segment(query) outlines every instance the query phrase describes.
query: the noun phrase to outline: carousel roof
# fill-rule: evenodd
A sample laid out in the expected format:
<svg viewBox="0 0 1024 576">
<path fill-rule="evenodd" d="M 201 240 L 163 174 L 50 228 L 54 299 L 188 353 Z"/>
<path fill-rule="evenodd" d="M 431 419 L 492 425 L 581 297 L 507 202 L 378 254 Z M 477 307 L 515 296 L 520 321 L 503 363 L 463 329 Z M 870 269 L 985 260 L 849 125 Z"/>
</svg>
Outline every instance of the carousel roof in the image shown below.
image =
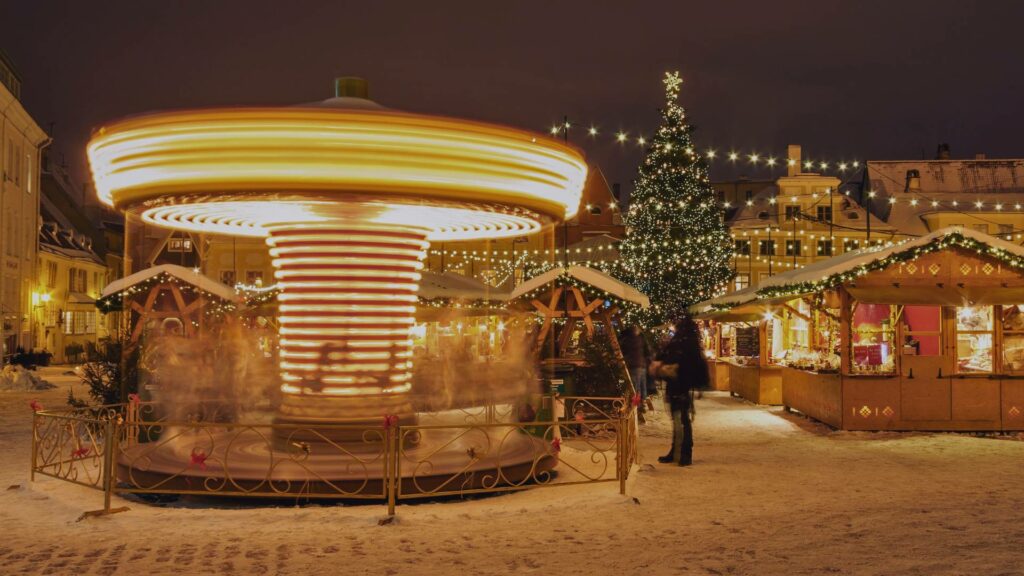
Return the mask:
<svg viewBox="0 0 1024 576">
<path fill-rule="evenodd" d="M 135 273 L 123 278 L 113 281 L 104 288 L 101 294 L 101 299 L 123 291 L 135 285 L 140 284 L 152 278 L 162 274 L 169 275 L 225 300 L 234 302 L 240 299 L 234 289 L 189 268 L 171 264 L 161 264 Z"/>
<path fill-rule="evenodd" d="M 617 298 L 637 304 L 643 308 L 647 308 L 650 304 L 649 298 L 643 293 L 603 272 L 585 266 L 573 265 L 566 268 L 562 267 L 554 268 L 527 281 L 514 288 L 509 296 L 510 301 L 547 284 L 555 282 L 565 274 L 581 282 L 588 284 Z"/>
<path fill-rule="evenodd" d="M 716 297 L 691 306 L 691 312 L 695 314 L 708 314 L 718 309 L 737 306 L 760 299 L 771 298 L 773 294 L 784 292 L 787 287 L 797 287 L 810 283 L 821 281 L 832 276 L 856 271 L 883 260 L 892 255 L 934 244 L 952 235 L 956 235 L 984 244 L 994 250 L 1001 251 L 1013 256 L 1024 258 L 1024 246 L 1019 245 L 976 230 L 955 226 L 937 230 L 926 235 L 887 246 L 866 248 L 815 262 L 805 267 L 779 274 L 768 278 L 759 285 Z"/>
</svg>

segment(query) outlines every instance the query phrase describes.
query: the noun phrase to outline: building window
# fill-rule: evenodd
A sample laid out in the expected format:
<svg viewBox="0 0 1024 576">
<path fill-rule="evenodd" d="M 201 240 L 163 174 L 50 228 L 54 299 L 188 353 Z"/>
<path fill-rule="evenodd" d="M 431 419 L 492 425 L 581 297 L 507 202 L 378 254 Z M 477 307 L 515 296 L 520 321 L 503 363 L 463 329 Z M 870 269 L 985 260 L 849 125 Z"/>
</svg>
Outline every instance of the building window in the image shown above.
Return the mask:
<svg viewBox="0 0 1024 576">
<path fill-rule="evenodd" d="M 791 221 L 799 218 L 801 211 L 800 206 L 787 205 L 785 208 L 785 221 Z"/>
<path fill-rule="evenodd" d="M 817 219 L 822 222 L 832 222 L 832 206 L 817 206 Z"/>
<path fill-rule="evenodd" d="M 57 263 L 52 261 L 47 261 L 47 267 L 46 286 L 51 289 L 56 287 L 58 271 Z"/>
<path fill-rule="evenodd" d="M 745 239 L 741 240 L 735 240 L 734 244 L 735 248 L 735 254 L 740 255 L 750 255 L 751 251 L 751 243 L 749 239 Z"/>
<path fill-rule="evenodd" d="M 735 290 L 740 290 L 746 288 L 750 285 L 750 275 L 745 273 L 740 273 L 736 275 L 734 283 Z"/>
<path fill-rule="evenodd" d="M 987 373 L 992 372 L 994 327 L 993 316 L 993 308 L 989 306 L 969 306 L 956 308 L 957 316 L 956 326 L 957 330 L 956 341 L 957 360 L 956 369 L 958 373 Z"/>
<path fill-rule="evenodd" d="M 88 288 L 88 275 L 85 269 L 70 268 L 68 272 L 68 288 L 69 292 L 87 293 Z"/>
<path fill-rule="evenodd" d="M 849 252 L 855 251 L 860 249 L 860 244 L 859 240 L 851 239 L 847 239 L 843 241 L 843 249 L 844 253 Z"/>
<path fill-rule="evenodd" d="M 64 319 L 64 334 L 71 335 L 92 334 L 96 333 L 96 312 L 90 311 L 66 311 Z"/>
<path fill-rule="evenodd" d="M 759 254 L 763 256 L 766 255 L 775 255 L 775 240 L 760 240 L 759 245 Z"/>
<path fill-rule="evenodd" d="M 977 231 L 988 234 L 988 224 L 974 224 L 972 226 L 975 231 Z"/>
<path fill-rule="evenodd" d="M 785 243 L 785 248 L 786 256 L 801 256 L 801 240 L 787 240 Z"/>
<path fill-rule="evenodd" d="M 831 240 L 819 240 L 817 243 L 817 256 L 833 256 L 833 246 Z"/>
<path fill-rule="evenodd" d="M 1013 226 L 1005 224 L 998 224 L 998 234 L 1006 240 L 1011 240 L 1013 232 Z"/>
<path fill-rule="evenodd" d="M 57 325 L 60 309 L 52 302 L 46 303 L 45 312 L 45 323 L 46 327 L 53 327 Z"/>
<path fill-rule="evenodd" d="M 225 285 L 233 287 L 236 283 L 236 275 L 234 270 L 222 270 L 220 274 L 220 281 Z"/>
<path fill-rule="evenodd" d="M 246 284 L 253 286 L 262 286 L 263 282 L 263 272 L 260 270 L 250 270 L 246 272 Z"/>
<path fill-rule="evenodd" d="M 890 374 L 895 372 L 895 361 L 893 346 L 895 333 L 893 320 L 896 315 L 896 306 L 881 304 L 869 304 L 857 302 L 854 306 L 850 325 L 851 335 L 851 371 L 855 374 Z"/>
<path fill-rule="evenodd" d="M 190 239 L 184 238 L 171 238 L 168 242 L 167 247 L 167 251 L 170 252 L 182 253 L 183 252 L 187 253 L 192 251 L 192 243 Z"/>
<path fill-rule="evenodd" d="M 745 200 L 750 201 L 752 200 L 753 196 L 753 191 L 748 189 L 745 193 Z"/>
<path fill-rule="evenodd" d="M 1001 318 L 1003 333 L 1003 370 L 1017 374 L 1024 372 L 1024 305 L 1003 305 L 1001 311 Z"/>
</svg>

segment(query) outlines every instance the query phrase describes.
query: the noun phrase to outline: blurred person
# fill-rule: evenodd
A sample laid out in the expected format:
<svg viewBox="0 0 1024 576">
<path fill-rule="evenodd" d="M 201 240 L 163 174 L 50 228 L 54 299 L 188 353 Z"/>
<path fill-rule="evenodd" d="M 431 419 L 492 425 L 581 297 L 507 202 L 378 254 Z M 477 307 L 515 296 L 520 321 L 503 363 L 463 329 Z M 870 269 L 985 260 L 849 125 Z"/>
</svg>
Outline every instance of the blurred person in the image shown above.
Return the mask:
<svg viewBox="0 0 1024 576">
<path fill-rule="evenodd" d="M 673 427 L 672 446 L 668 454 L 659 458 L 660 463 L 676 463 L 681 466 L 692 465 L 693 435 L 692 420 L 694 412 L 693 391 L 706 388 L 709 384 L 709 376 L 701 345 L 698 327 L 690 317 L 685 316 L 676 322 L 674 335 L 664 346 L 649 367 L 649 374 L 665 381 L 665 399 L 672 416 Z"/>
</svg>

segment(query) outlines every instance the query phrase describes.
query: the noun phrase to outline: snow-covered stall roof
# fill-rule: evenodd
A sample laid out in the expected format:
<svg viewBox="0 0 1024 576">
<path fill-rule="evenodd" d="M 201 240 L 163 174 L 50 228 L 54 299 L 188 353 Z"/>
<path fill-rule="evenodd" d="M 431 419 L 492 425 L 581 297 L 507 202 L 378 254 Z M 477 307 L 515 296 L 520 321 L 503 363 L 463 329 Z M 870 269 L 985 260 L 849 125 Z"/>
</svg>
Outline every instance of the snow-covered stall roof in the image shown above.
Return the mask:
<svg viewBox="0 0 1024 576">
<path fill-rule="evenodd" d="M 809 283 L 819 282 L 833 276 L 868 268 L 894 254 L 928 246 L 952 235 L 958 235 L 1024 260 L 1024 247 L 972 229 L 954 226 L 941 229 L 921 237 L 882 247 L 866 248 L 815 262 L 807 266 L 769 277 L 754 289 L 749 288 L 704 301 L 691 307 L 691 313 L 706 315 L 720 309 L 739 306 L 758 300 L 766 300 L 788 292 L 787 288 L 797 289 Z M 796 294 L 789 293 L 790 298 Z"/>
<path fill-rule="evenodd" d="M 159 275 L 165 274 L 176 278 L 224 300 L 235 302 L 240 299 L 234 289 L 189 268 L 171 264 L 161 264 L 135 273 L 123 278 L 113 281 L 104 288 L 101 294 L 101 299 L 116 294 Z"/>
<path fill-rule="evenodd" d="M 634 303 L 646 309 L 650 304 L 649 298 L 641 292 L 609 275 L 589 267 L 576 265 L 572 265 L 567 268 L 562 267 L 554 268 L 521 284 L 514 289 L 509 296 L 510 300 L 520 297 L 547 284 L 555 282 L 563 275 L 567 275 L 579 281 L 590 285 L 622 300 Z"/>
<path fill-rule="evenodd" d="M 509 299 L 509 295 L 507 291 L 492 287 L 476 279 L 450 272 L 440 273 L 425 271 L 422 275 L 418 295 L 422 299 L 429 300 L 443 298 L 459 300 L 476 300 L 505 301 Z"/>
</svg>

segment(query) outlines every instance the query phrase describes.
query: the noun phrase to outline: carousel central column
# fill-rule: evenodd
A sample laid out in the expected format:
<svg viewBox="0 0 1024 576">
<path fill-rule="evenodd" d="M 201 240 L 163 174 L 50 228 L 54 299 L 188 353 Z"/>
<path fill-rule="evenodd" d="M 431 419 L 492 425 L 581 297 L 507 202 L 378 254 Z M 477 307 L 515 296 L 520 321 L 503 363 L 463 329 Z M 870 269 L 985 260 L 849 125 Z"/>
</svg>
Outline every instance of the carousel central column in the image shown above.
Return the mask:
<svg viewBox="0 0 1024 576">
<path fill-rule="evenodd" d="M 425 228 L 340 221 L 270 227 L 269 244 L 279 287 L 279 327 L 283 400 L 277 416 L 277 422 L 301 424 L 321 423 L 378 425 L 383 415 L 397 415 L 400 420 L 411 421 L 414 413 L 407 394 L 411 388 L 412 344 L 409 333 L 414 323 L 418 286 L 428 243 Z"/>
</svg>

